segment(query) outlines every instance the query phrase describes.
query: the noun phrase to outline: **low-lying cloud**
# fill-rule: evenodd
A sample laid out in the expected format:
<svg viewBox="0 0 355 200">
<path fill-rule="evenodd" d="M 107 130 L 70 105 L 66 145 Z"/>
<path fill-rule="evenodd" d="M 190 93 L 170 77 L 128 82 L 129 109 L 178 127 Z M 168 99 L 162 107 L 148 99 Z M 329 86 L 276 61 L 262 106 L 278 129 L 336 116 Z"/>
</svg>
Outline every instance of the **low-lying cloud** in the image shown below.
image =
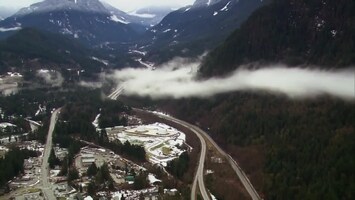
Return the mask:
<svg viewBox="0 0 355 200">
<path fill-rule="evenodd" d="M 118 85 L 123 85 L 124 89 L 123 93 L 126 95 L 148 96 L 154 99 L 165 98 L 178 98 L 195 97 L 204 98 L 213 96 L 217 94 L 240 91 L 267 92 L 277 94 L 283 94 L 291 98 L 306 98 L 315 97 L 321 95 L 329 95 L 347 100 L 355 100 L 355 72 L 354 68 L 343 70 L 324 70 L 312 68 L 292 68 L 282 65 L 267 66 L 259 69 L 239 69 L 235 71 L 228 76 L 223 78 L 212 78 L 205 80 L 196 80 L 199 63 L 194 63 L 186 64 L 185 62 L 181 68 L 181 62 L 171 62 L 153 71 L 146 69 L 133 69 L 129 68 L 114 72 L 109 78 L 115 80 Z"/>
<path fill-rule="evenodd" d="M 63 85 L 64 79 L 61 73 L 57 71 L 53 70 L 39 70 L 36 75 L 44 80 L 45 83 L 50 85 L 54 87 L 58 87 Z"/>
<path fill-rule="evenodd" d="M 80 81 L 79 84 L 80 86 L 90 88 L 96 89 L 97 88 L 102 88 L 103 84 L 102 82 L 94 82 Z"/>
</svg>

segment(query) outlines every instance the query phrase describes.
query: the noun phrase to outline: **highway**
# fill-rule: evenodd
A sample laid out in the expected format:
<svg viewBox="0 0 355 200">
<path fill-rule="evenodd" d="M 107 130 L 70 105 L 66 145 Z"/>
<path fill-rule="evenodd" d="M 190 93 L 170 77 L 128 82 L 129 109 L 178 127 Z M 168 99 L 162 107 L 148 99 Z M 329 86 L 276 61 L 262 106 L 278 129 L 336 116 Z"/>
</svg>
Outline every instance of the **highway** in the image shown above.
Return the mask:
<svg viewBox="0 0 355 200">
<path fill-rule="evenodd" d="M 179 124 L 189 129 L 197 135 L 201 143 L 201 149 L 199 161 L 199 165 L 194 179 L 193 186 L 191 192 L 191 198 L 189 199 L 194 200 L 196 197 L 196 193 L 197 181 L 200 191 L 201 195 L 204 200 L 209 200 L 210 198 L 210 196 L 204 184 L 204 165 L 206 156 L 207 146 L 206 148 L 206 143 L 204 139 L 199 132 L 195 129 L 189 126 L 189 125 L 182 121 L 174 119 L 169 119 L 164 117 L 164 118 Z"/>
<path fill-rule="evenodd" d="M 204 181 L 204 166 L 206 155 L 207 149 L 205 140 L 200 132 L 201 131 L 194 126 L 188 123 L 178 119 L 168 116 L 157 113 L 152 113 L 154 114 L 161 118 L 168 120 L 181 125 L 187 128 L 196 134 L 199 139 L 201 143 L 201 149 L 198 168 L 196 173 L 194 179 L 191 191 L 191 195 L 190 200 L 195 200 L 196 198 L 197 184 L 198 184 L 202 198 L 205 200 L 210 200 L 211 198 L 205 186 Z M 148 111 L 137 109 L 136 110 L 147 112 Z"/>
<path fill-rule="evenodd" d="M 196 186 L 198 182 L 202 197 L 205 200 L 211 199 L 208 194 L 204 185 L 203 177 L 204 173 L 204 163 L 206 155 L 206 143 L 205 138 L 218 150 L 220 154 L 224 156 L 228 161 L 231 166 L 238 176 L 243 185 L 253 200 L 261 200 L 259 195 L 244 172 L 233 158 L 219 147 L 215 142 L 206 132 L 202 130 L 198 127 L 181 120 L 177 119 L 173 117 L 156 113 L 152 113 L 157 115 L 161 118 L 177 123 L 189 129 L 197 135 L 201 142 L 201 151 L 199 164 L 197 172 L 195 176 L 191 193 L 191 200 L 194 200 L 196 197 Z"/>
<path fill-rule="evenodd" d="M 49 181 L 49 165 L 48 161 L 51 149 L 52 149 L 52 139 L 53 133 L 60 111 L 60 109 L 56 109 L 52 114 L 46 142 L 45 147 L 42 163 L 41 170 L 41 178 L 42 184 L 41 188 L 46 199 L 51 200 L 56 200 L 56 198 L 52 189 L 51 190 L 51 185 Z"/>
<path fill-rule="evenodd" d="M 205 132 L 199 128 L 195 126 L 193 127 L 195 127 L 200 130 L 200 131 L 204 136 L 219 152 L 222 155 L 226 158 L 231 166 L 238 176 L 240 180 L 252 199 L 255 200 L 261 200 L 261 198 L 257 192 L 254 187 L 245 173 L 234 159 L 217 145 L 213 139 Z"/>
<path fill-rule="evenodd" d="M 206 143 L 205 138 L 215 147 L 220 154 L 224 156 L 237 175 L 250 196 L 254 200 L 261 200 L 259 195 L 253 186 L 245 173 L 238 164 L 232 157 L 219 147 L 217 143 L 204 131 L 198 127 L 184 121 L 177 119 L 173 117 L 157 113 L 152 113 L 159 117 L 176 123 L 181 125 L 189 129 L 197 135 L 201 143 L 201 150 L 198 169 L 194 178 L 191 194 L 191 200 L 195 200 L 196 196 L 197 184 L 198 184 L 203 200 L 209 200 L 210 196 L 207 191 L 205 187 L 203 177 L 204 179 L 204 165 L 206 154 Z M 123 87 L 118 87 L 114 92 L 107 97 L 111 98 L 111 99 L 115 100 L 119 97 L 123 90 Z M 136 109 L 142 111 L 147 112 L 146 110 Z"/>
<path fill-rule="evenodd" d="M 121 94 L 123 92 L 124 88 L 123 86 L 118 86 L 109 96 L 108 94 L 108 98 L 112 99 L 113 100 L 117 100 L 117 99 Z"/>
</svg>

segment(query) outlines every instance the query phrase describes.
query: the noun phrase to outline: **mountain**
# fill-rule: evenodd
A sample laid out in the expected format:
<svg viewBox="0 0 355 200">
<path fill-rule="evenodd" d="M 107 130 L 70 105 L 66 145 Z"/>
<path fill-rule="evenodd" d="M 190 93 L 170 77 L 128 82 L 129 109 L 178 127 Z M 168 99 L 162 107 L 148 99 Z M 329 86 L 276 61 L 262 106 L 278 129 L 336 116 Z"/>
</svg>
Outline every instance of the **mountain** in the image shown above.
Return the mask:
<svg viewBox="0 0 355 200">
<path fill-rule="evenodd" d="M 107 13 L 107 11 L 100 1 L 94 0 L 46 0 L 41 2 L 33 4 L 28 7 L 20 9 L 15 15 L 16 16 L 21 16 L 36 13 L 43 13 L 60 10 L 73 10 L 82 12 L 97 13 Z"/>
<path fill-rule="evenodd" d="M 337 2 L 329 0 L 319 1 L 288 1 L 277 0 L 255 12 L 241 28 L 237 30 L 226 40 L 224 44 L 209 54 L 201 69 L 201 73 L 206 76 L 210 76 L 227 73 L 237 68 L 239 65 L 251 62 L 282 62 L 291 65 L 311 64 L 318 65 L 329 68 L 348 66 L 355 64 L 355 4 L 350 0 L 344 0 Z"/>
<path fill-rule="evenodd" d="M 151 7 L 143 8 L 127 13 L 120 10 L 114 7 L 107 3 L 103 2 L 102 2 L 106 9 L 113 15 L 114 15 L 118 16 L 119 20 L 121 20 L 124 22 L 133 24 L 137 24 L 141 25 L 146 28 L 151 27 L 157 24 L 169 13 L 173 11 L 173 9 L 169 7 Z M 146 30 L 145 28 L 144 31 Z"/>
<path fill-rule="evenodd" d="M 170 13 L 158 24 L 150 29 L 146 34 L 147 41 L 143 46 L 151 52 L 148 56 L 153 57 L 158 56 L 171 58 L 168 54 L 175 55 L 197 55 L 216 46 L 226 38 L 231 33 L 237 28 L 258 8 L 266 4 L 269 1 L 253 0 L 197 0 L 193 5 L 185 7 Z"/>
<path fill-rule="evenodd" d="M 140 18 L 140 22 L 143 24 L 148 26 L 151 27 L 159 23 L 165 16 L 174 11 L 174 9 L 170 7 L 158 7 L 160 6 L 155 7 L 151 6 L 153 7 L 148 7 L 139 9 L 129 13 L 131 16 L 135 16 Z"/>
<path fill-rule="evenodd" d="M 16 14 L 0 22 L 0 26 L 4 30 L 9 30 L 27 27 L 32 27 L 56 33 L 61 33 L 80 40 L 85 43 L 91 45 L 114 42 L 126 42 L 132 40 L 137 34 L 135 30 L 128 24 L 131 23 L 122 19 L 125 16 L 119 16 L 112 14 L 99 0 L 45 0 L 45 1 L 34 4 L 17 12 Z"/>
<path fill-rule="evenodd" d="M 207 7 L 217 3 L 221 1 L 222 0 L 196 0 L 193 5 L 192 7 L 195 8 L 202 7 L 206 7 L 207 5 Z"/>
<path fill-rule="evenodd" d="M 31 28 L 25 28 L 4 40 L 0 41 L 0 65 L 3 67 L 12 67 L 17 66 L 17 68 L 35 66 L 39 67 L 48 66 L 65 66 L 66 68 L 77 68 L 84 69 L 91 72 L 99 72 L 104 65 L 99 61 L 92 59 L 97 54 L 87 48 L 83 45 L 76 41 L 68 38 L 60 34 L 56 34 L 48 32 L 39 31 Z"/>
<path fill-rule="evenodd" d="M 353 101 L 345 101 L 325 96 L 309 99 L 290 99 L 280 95 L 252 92 L 237 92 L 204 99 L 196 99 L 168 100 L 164 102 L 159 102 L 159 107 L 171 114 L 204 128 L 228 153 L 237 160 L 262 198 L 278 200 L 288 199 L 292 200 L 301 199 L 352 199 L 355 195 L 355 170 L 355 130 L 354 126 L 355 112 Z M 303 65 L 311 69 L 314 63 L 322 70 L 355 66 L 355 4 L 353 0 L 342 0 L 338 1 L 328 0 L 273 0 L 271 3 L 259 9 L 237 30 L 220 46 L 209 54 L 202 65 L 200 72 L 202 77 L 214 77 L 224 75 L 238 68 L 241 64 L 254 63 L 285 63 L 293 65 Z M 211 187 L 211 192 L 219 199 L 223 199 L 226 194 L 216 192 Z"/>
<path fill-rule="evenodd" d="M 102 2 L 102 5 L 105 7 L 106 11 L 110 13 L 113 17 L 114 18 L 118 18 L 115 20 L 120 21 L 125 24 L 131 23 L 135 23 L 140 20 L 139 19 L 139 18 L 130 15 L 125 12 L 118 9 L 105 2 Z"/>
</svg>

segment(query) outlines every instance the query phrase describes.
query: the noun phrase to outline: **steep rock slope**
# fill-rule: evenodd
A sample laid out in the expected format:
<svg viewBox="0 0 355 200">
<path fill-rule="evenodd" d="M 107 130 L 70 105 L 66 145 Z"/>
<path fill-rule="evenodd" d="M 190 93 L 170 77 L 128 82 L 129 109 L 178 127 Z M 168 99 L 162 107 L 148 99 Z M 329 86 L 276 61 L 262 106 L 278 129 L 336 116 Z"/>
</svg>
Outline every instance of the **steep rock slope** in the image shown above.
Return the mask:
<svg viewBox="0 0 355 200">
<path fill-rule="evenodd" d="M 149 56 L 154 56 L 160 54 L 160 58 L 165 55 L 170 58 L 169 54 L 178 55 L 199 54 L 214 47 L 222 41 L 233 31 L 241 25 L 250 15 L 254 10 L 268 3 L 267 1 L 253 0 L 198 0 L 191 6 L 184 7 L 169 14 L 158 24 L 150 29 L 145 36 L 147 41 L 144 45 L 151 53 Z"/>
<path fill-rule="evenodd" d="M 355 63 L 355 3 L 350 0 L 333 1 L 329 0 L 316 1 L 294 0 L 286 1 L 276 0 L 271 4 L 266 6 L 257 11 L 240 29 L 235 31 L 227 40 L 225 43 L 211 53 L 205 61 L 201 70 L 203 74 L 209 76 L 226 73 L 236 68 L 241 64 L 252 62 L 284 62 L 291 65 L 306 64 L 315 64 L 330 67 L 348 66 Z"/>
</svg>

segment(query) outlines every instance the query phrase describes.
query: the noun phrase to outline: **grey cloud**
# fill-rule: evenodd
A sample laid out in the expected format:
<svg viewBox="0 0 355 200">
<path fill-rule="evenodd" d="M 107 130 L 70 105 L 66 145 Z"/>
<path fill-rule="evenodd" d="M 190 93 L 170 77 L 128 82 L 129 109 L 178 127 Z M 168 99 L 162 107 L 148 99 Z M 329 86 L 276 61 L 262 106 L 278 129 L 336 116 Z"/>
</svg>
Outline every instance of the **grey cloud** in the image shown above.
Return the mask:
<svg viewBox="0 0 355 200">
<path fill-rule="evenodd" d="M 41 70 L 39 70 L 36 75 L 41 78 L 48 84 L 52 86 L 57 87 L 62 85 L 64 81 L 64 79 L 61 73 L 57 71 Z"/>
<path fill-rule="evenodd" d="M 242 67 L 225 78 L 212 78 L 205 80 L 196 80 L 199 63 L 187 63 L 180 59 L 171 62 L 152 71 L 147 69 L 124 69 L 113 73 L 107 77 L 116 81 L 118 85 L 123 85 L 125 95 L 131 95 L 148 96 L 155 99 L 160 98 L 178 98 L 193 97 L 206 98 L 217 94 L 240 91 L 267 92 L 286 95 L 290 98 L 309 98 L 316 97 L 320 95 L 329 95 L 347 100 L 355 100 L 355 71 L 353 67 L 345 70 L 323 70 L 312 67 L 312 69 L 302 68 L 292 68 L 279 64 L 267 66 L 257 69 L 247 69 Z"/>
</svg>

